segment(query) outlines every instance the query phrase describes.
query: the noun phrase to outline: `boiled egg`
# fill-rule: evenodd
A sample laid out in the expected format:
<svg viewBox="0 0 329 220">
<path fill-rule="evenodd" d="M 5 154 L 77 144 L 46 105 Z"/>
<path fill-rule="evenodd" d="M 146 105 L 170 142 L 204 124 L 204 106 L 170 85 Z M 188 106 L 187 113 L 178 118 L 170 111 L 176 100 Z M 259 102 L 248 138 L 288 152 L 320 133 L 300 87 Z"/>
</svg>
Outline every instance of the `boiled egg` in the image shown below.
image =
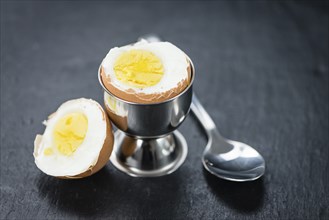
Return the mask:
<svg viewBox="0 0 329 220">
<path fill-rule="evenodd" d="M 143 40 L 134 44 L 121 47 L 116 47 L 111 49 L 106 56 L 103 61 L 100 68 L 100 72 L 104 85 L 110 92 L 118 97 L 127 101 L 139 103 L 155 103 L 164 101 L 177 95 L 183 91 L 190 84 L 190 63 L 185 53 L 174 45 L 168 42 L 148 42 Z"/>
<path fill-rule="evenodd" d="M 81 98 L 79 99 L 71 100 L 64 103 L 57 109 L 57 111 L 49 116 L 48 120 L 44 122 L 46 128 L 43 135 L 37 135 L 34 144 L 34 155 L 36 166 L 43 172 L 51 176 L 67 178 L 80 178 L 92 175 L 106 165 L 109 159 L 113 146 L 113 135 L 111 125 L 107 116 L 103 109 L 97 102 L 90 99 Z"/>
</svg>

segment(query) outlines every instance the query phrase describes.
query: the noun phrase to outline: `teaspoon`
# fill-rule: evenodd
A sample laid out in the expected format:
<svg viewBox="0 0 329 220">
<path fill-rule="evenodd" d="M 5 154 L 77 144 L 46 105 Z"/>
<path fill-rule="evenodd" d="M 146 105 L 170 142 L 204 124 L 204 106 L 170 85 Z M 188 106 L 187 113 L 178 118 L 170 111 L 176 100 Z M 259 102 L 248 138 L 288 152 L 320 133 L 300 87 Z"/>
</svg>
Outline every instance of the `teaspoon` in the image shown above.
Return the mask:
<svg viewBox="0 0 329 220">
<path fill-rule="evenodd" d="M 265 162 L 263 158 L 256 150 L 244 143 L 226 139 L 220 135 L 213 121 L 201 104 L 195 94 L 193 94 L 191 108 L 194 114 L 204 128 L 208 137 L 208 142 L 202 156 L 202 161 L 204 168 L 212 174 L 220 178 L 232 181 L 236 181 L 239 182 L 256 180 L 264 174 L 265 170 Z"/>
</svg>

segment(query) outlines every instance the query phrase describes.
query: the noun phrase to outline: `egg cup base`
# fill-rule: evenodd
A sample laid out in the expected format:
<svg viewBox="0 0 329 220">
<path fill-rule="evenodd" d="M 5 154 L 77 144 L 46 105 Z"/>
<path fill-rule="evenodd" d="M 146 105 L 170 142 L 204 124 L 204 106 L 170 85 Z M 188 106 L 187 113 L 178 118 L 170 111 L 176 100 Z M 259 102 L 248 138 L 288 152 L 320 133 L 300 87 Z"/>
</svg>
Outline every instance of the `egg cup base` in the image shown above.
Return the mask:
<svg viewBox="0 0 329 220">
<path fill-rule="evenodd" d="M 188 150 L 186 141 L 182 134 L 177 130 L 163 137 L 157 138 L 150 138 L 144 139 L 132 137 L 119 130 L 115 131 L 114 148 L 110 158 L 111 163 L 119 170 L 133 177 L 155 177 L 167 175 L 175 171 L 182 165 L 186 158 Z"/>
</svg>

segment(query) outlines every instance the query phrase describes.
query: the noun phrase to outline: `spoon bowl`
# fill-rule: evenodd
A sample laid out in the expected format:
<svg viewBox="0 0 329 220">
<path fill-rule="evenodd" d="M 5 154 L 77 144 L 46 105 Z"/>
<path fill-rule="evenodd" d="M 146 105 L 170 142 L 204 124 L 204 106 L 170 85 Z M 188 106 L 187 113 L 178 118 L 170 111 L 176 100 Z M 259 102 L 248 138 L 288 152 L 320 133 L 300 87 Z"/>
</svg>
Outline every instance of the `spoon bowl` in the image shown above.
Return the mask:
<svg viewBox="0 0 329 220">
<path fill-rule="evenodd" d="M 264 174 L 265 170 L 265 162 L 262 156 L 254 149 L 248 145 L 240 142 L 226 139 L 220 135 L 214 123 L 199 101 L 195 94 L 193 94 L 191 107 L 192 111 L 199 120 L 199 122 L 203 125 L 208 137 L 208 142 L 202 157 L 202 161 L 204 168 L 212 174 L 220 178 L 232 181 L 236 181 L 239 182 L 256 180 Z"/>
</svg>

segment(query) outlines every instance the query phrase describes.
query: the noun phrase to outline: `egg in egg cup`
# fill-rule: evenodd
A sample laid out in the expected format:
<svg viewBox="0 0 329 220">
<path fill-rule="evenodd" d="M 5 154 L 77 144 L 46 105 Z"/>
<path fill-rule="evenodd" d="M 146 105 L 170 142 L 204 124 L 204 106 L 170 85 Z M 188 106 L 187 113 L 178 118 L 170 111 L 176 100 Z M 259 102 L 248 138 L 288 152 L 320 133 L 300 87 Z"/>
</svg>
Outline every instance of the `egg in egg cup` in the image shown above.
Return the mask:
<svg viewBox="0 0 329 220">
<path fill-rule="evenodd" d="M 188 150 L 186 141 L 182 134 L 176 130 L 188 115 L 193 94 L 192 89 L 195 72 L 193 64 L 188 56 L 175 46 L 167 42 L 148 43 L 143 41 L 138 43 L 111 50 L 100 65 L 98 72 L 99 81 L 104 91 L 104 101 L 106 110 L 112 122 L 118 129 L 115 134 L 113 151 L 110 160 L 115 167 L 129 175 L 139 177 L 151 177 L 160 176 L 172 173 L 182 165 L 186 158 Z M 141 75 L 133 79 L 135 70 L 142 72 L 145 76 Z"/>
</svg>

